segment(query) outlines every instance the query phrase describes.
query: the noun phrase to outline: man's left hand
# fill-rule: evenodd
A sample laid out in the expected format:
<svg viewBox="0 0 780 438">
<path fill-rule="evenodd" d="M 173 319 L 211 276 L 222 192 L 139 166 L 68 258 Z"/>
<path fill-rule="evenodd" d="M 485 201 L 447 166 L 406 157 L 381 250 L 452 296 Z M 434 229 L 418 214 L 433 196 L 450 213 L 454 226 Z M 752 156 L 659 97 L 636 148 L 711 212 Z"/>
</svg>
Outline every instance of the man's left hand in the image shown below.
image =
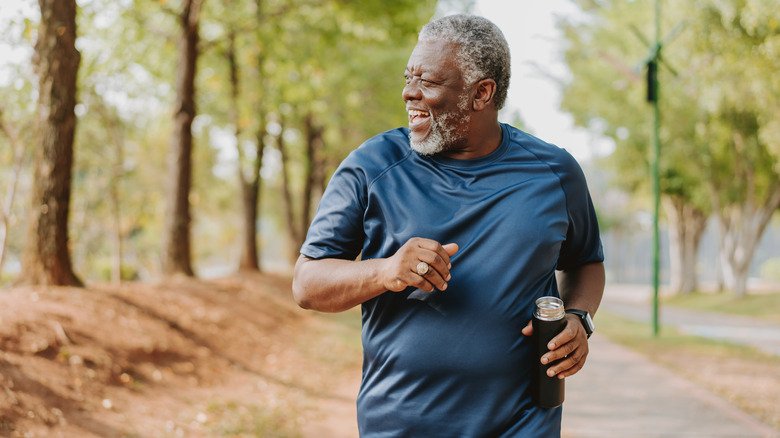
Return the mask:
<svg viewBox="0 0 780 438">
<path fill-rule="evenodd" d="M 557 375 L 561 379 L 576 374 L 584 365 L 589 351 L 587 335 L 581 321 L 576 315 L 566 314 L 566 325 L 563 330 L 548 343 L 548 348 L 550 351 L 542 356 L 541 363 L 546 364 L 560 360 L 548 369 L 548 376 L 552 377 Z M 530 320 L 526 327 L 521 330 L 524 336 L 531 336 L 533 333 L 533 328 Z"/>
</svg>

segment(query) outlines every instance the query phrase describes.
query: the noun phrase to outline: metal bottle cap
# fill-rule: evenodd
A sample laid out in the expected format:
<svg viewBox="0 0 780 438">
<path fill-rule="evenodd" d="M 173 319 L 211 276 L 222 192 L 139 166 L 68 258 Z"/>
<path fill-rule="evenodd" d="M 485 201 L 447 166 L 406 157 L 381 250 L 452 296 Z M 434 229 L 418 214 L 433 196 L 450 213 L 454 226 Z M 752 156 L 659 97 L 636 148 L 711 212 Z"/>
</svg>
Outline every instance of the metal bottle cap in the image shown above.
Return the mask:
<svg viewBox="0 0 780 438">
<path fill-rule="evenodd" d="M 535 302 L 536 308 L 534 314 L 537 319 L 547 321 L 555 321 L 564 318 L 565 314 L 564 303 L 560 298 L 548 296 L 538 298 Z"/>
</svg>

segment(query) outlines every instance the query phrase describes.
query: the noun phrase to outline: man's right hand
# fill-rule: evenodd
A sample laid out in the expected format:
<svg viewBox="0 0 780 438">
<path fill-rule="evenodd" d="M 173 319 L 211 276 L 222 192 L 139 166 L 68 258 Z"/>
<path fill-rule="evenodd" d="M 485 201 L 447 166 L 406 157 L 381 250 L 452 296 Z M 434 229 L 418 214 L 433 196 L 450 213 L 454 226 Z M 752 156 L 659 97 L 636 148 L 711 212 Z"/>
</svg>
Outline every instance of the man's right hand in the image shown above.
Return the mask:
<svg viewBox="0 0 780 438">
<path fill-rule="evenodd" d="M 386 259 L 383 271 L 383 282 L 387 290 L 398 292 L 402 291 L 408 287 L 412 286 L 431 293 L 434 289 L 445 290 L 451 277 L 450 271 L 451 267 L 450 257 L 460 249 L 456 243 L 450 243 L 443 245 L 436 241 L 424 238 L 415 237 L 410 239 L 392 256 Z M 417 266 L 421 261 L 428 264 L 430 269 L 425 275 L 418 275 Z"/>
</svg>

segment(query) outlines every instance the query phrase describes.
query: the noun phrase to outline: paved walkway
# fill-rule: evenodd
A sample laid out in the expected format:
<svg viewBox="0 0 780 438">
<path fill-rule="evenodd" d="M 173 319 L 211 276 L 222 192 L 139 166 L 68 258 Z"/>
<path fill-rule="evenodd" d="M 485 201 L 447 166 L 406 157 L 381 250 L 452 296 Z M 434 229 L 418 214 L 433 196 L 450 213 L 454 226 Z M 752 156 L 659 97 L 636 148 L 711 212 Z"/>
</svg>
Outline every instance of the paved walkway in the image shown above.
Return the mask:
<svg viewBox="0 0 780 438">
<path fill-rule="evenodd" d="M 780 437 L 780 433 L 730 405 L 716 396 L 694 385 L 663 368 L 650 362 L 639 354 L 611 342 L 596 334 L 591 338 L 591 350 L 586 367 L 577 374 L 566 381 L 566 399 L 563 417 L 563 436 L 569 438 L 594 437 L 630 437 L 634 438 L 677 437 L 691 438 L 696 437 L 718 438 L 733 437 L 747 438 L 754 437 Z"/>
<path fill-rule="evenodd" d="M 563 419 L 563 438 L 727 438 L 780 437 L 780 430 L 775 430 L 708 391 L 651 362 L 636 352 L 611 342 L 597 332 L 591 339 L 591 350 L 586 367 L 573 377 L 567 379 Z M 691 333 L 723 339 L 729 334 L 729 340 L 761 347 L 775 345 L 780 338 L 777 325 L 763 323 L 744 318 L 680 311 L 664 307 L 662 315 L 664 324 L 676 325 L 680 329 Z M 603 308 L 639 321 L 649 321 L 650 313 L 648 304 L 649 288 L 609 285 L 602 304 Z M 308 431 L 303 436 L 356 436 L 354 402 L 360 375 L 356 368 L 353 378 L 344 389 L 345 398 L 340 409 L 325 408 L 329 414 L 335 414 L 332 422 L 344 422 L 341 426 Z M 728 327 L 724 334 L 717 330 L 723 327 Z M 753 343 L 757 339 L 761 340 L 760 346 Z"/>
<path fill-rule="evenodd" d="M 661 326 L 673 326 L 682 332 L 693 335 L 751 346 L 770 354 L 780 356 L 780 325 L 769 322 L 733 315 L 727 315 L 675 308 L 661 305 L 660 312 Z M 601 308 L 636 321 L 649 322 L 651 318 L 650 300 L 652 295 L 652 290 L 649 286 L 627 285 L 608 285 L 604 297 Z"/>
</svg>

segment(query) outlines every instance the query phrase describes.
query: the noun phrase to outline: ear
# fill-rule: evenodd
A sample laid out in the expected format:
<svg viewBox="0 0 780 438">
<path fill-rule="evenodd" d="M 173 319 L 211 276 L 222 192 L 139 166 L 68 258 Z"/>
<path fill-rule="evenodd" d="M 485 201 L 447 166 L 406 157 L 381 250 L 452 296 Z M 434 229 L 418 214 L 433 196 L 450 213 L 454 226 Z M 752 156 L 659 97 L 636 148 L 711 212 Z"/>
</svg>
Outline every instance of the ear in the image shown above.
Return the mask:
<svg viewBox="0 0 780 438">
<path fill-rule="evenodd" d="M 489 79 L 483 79 L 477 82 L 475 86 L 476 87 L 475 94 L 472 106 L 474 111 L 482 111 L 492 105 L 497 86 L 495 80 L 487 78 Z"/>
</svg>

